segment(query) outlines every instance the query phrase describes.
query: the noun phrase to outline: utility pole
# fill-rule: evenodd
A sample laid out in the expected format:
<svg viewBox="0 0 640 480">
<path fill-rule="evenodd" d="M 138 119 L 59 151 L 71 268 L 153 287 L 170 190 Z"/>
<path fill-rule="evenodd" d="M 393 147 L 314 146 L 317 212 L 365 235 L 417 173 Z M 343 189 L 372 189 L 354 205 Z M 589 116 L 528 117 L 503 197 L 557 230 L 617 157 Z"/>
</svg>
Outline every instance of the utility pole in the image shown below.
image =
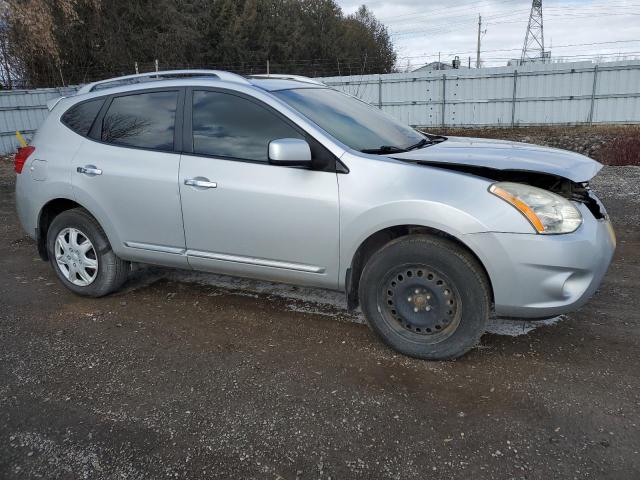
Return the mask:
<svg viewBox="0 0 640 480">
<path fill-rule="evenodd" d="M 478 28 L 477 47 L 476 68 L 480 68 L 480 62 L 481 42 L 481 32 L 482 22 L 481 15 L 479 15 Z"/>
</svg>

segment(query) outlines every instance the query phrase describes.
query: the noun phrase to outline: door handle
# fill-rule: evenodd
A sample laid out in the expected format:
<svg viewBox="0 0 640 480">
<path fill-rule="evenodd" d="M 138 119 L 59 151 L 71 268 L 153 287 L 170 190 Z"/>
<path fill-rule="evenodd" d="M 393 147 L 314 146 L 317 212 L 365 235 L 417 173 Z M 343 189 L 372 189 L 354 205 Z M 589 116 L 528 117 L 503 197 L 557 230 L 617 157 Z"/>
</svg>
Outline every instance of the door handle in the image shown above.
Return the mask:
<svg viewBox="0 0 640 480">
<path fill-rule="evenodd" d="M 102 170 L 92 165 L 86 165 L 88 166 L 81 167 L 77 167 L 77 172 L 91 176 L 100 175 L 103 173 Z"/>
<path fill-rule="evenodd" d="M 184 185 L 202 188 L 217 188 L 217 183 L 206 180 L 208 179 L 194 178 L 188 178 L 184 180 Z"/>
</svg>

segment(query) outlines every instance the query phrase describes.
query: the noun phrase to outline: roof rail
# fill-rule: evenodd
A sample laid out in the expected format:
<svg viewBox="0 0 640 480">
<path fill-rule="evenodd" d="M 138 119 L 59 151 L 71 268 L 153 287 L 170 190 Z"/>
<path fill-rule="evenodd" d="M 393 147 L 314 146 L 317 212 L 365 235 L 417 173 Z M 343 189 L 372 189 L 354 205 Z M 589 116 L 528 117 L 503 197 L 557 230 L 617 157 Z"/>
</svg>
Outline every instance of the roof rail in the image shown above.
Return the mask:
<svg viewBox="0 0 640 480">
<path fill-rule="evenodd" d="M 199 70 L 176 70 L 152 72 L 130 75 L 112 78 L 88 84 L 79 89 L 77 93 L 82 94 L 108 88 L 145 82 L 155 80 L 153 79 L 162 80 L 176 78 L 205 76 L 214 77 L 220 80 L 249 84 L 249 82 L 242 76 L 229 72 L 218 70 Z"/>
<path fill-rule="evenodd" d="M 63 96 L 59 96 L 61 97 L 54 98 L 50 100 L 46 103 L 48 110 L 48 111 L 52 111 L 59 102 L 65 98 L 67 97 Z"/>
<path fill-rule="evenodd" d="M 326 86 L 324 83 L 314 79 L 308 77 L 296 75 L 282 74 L 254 74 L 248 76 L 251 78 L 276 79 L 293 80 L 308 83 L 319 85 Z"/>
</svg>

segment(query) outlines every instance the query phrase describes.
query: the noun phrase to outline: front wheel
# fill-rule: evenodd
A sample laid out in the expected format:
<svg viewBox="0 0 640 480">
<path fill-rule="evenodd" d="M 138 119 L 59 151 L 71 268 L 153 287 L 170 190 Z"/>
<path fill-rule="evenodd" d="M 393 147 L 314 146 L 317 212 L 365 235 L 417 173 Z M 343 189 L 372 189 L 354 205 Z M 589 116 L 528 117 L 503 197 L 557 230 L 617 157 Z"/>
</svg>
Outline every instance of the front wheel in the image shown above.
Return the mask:
<svg viewBox="0 0 640 480">
<path fill-rule="evenodd" d="M 451 240 L 431 235 L 412 235 L 394 240 L 373 255 L 365 266 L 360 281 L 359 294 L 361 305 L 370 326 L 385 343 L 401 353 L 422 359 L 437 360 L 453 359 L 461 356 L 476 345 L 484 332 L 490 309 L 490 287 L 483 269 L 473 256 Z"/>
<path fill-rule="evenodd" d="M 106 295 L 118 289 L 128 278 L 129 264 L 115 255 L 103 230 L 94 218 L 83 209 L 78 208 L 65 211 L 54 218 L 47 232 L 47 249 L 50 262 L 58 277 L 66 287 L 79 295 L 97 297 Z"/>
</svg>

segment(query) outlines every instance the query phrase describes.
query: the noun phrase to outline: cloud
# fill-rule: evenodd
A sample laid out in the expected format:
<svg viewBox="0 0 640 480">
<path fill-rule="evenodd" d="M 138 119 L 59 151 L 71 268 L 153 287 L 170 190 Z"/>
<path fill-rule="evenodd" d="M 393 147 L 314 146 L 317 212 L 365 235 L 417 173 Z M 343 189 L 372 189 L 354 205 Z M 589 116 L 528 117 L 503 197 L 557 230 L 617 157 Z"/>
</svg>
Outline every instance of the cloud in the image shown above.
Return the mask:
<svg viewBox="0 0 640 480">
<path fill-rule="evenodd" d="M 452 1 L 396 0 L 363 2 L 355 0 L 336 0 L 345 13 L 352 13 L 363 3 L 372 10 L 378 19 L 385 23 L 391 34 L 399 56 L 398 64 L 402 67 L 408 62 L 415 67 L 438 59 L 439 52 L 443 61 L 450 62 L 456 53 L 465 65 L 469 58 L 474 65 L 477 40 L 478 14 L 483 16 L 482 50 L 481 55 L 484 65 L 495 66 L 504 65 L 509 58 L 519 58 L 527 26 L 531 1 L 523 0 L 466 0 Z M 626 0 L 555 0 L 543 2 L 545 48 L 552 51 L 552 57 L 563 57 L 567 60 L 580 60 L 607 54 L 609 60 L 616 60 L 611 54 L 620 54 L 640 58 L 640 7 L 637 2 Z"/>
</svg>

